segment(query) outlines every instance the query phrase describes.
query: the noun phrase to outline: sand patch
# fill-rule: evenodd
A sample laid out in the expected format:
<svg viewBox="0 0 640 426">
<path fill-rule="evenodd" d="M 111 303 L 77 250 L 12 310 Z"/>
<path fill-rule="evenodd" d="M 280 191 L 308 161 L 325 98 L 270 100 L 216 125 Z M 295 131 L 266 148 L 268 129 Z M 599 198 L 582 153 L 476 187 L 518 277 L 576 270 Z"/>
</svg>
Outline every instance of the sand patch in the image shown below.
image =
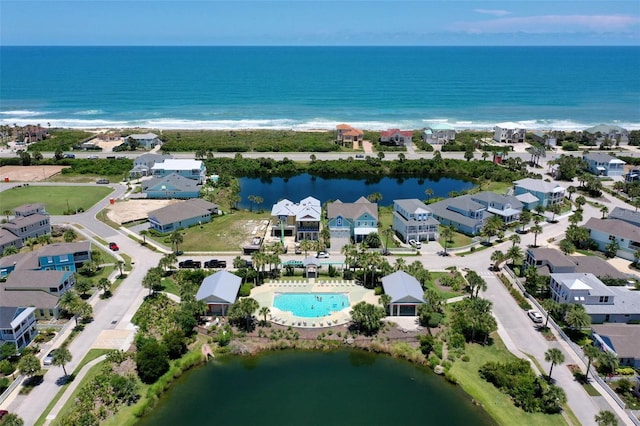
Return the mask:
<svg viewBox="0 0 640 426">
<path fill-rule="evenodd" d="M 120 224 L 147 219 L 149 212 L 175 203 L 182 202 L 182 200 L 157 200 L 131 199 L 126 201 L 119 201 L 107 207 L 107 217 L 111 220 Z"/>
<path fill-rule="evenodd" d="M 104 141 L 98 138 L 96 138 L 89 141 L 91 143 L 102 148 L 102 152 L 113 152 L 113 148 L 122 144 L 123 142 L 122 137 L 118 140 L 114 141 Z"/>
<path fill-rule="evenodd" d="M 51 177 L 60 173 L 62 169 L 69 167 L 69 166 L 44 165 L 36 166 L 16 166 L 11 165 L 0 167 L 0 179 L 4 180 L 9 179 L 9 181 L 26 182 L 34 182 L 43 181 Z"/>
</svg>

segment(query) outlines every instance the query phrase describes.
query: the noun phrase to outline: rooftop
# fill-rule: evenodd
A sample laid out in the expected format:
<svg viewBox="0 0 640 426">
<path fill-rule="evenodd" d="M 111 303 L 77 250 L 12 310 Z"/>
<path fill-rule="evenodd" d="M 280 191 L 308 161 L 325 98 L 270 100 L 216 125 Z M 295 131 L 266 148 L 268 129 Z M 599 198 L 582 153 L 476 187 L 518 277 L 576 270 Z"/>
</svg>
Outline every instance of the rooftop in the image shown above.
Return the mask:
<svg viewBox="0 0 640 426">
<path fill-rule="evenodd" d="M 624 221 L 633 225 L 640 226 L 640 212 L 636 212 L 636 211 L 620 207 L 615 207 L 612 211 L 608 213 L 608 219 L 615 219 Z"/>
<path fill-rule="evenodd" d="M 227 271 L 222 270 L 208 276 L 203 280 L 199 289 L 196 295 L 196 300 L 202 300 L 213 297 L 223 303 L 234 303 L 236 299 L 242 280 L 242 278 Z"/>
<path fill-rule="evenodd" d="M 527 190 L 532 191 L 548 193 L 557 192 L 561 192 L 566 191 L 564 187 L 556 183 L 549 182 L 539 179 L 526 178 L 513 182 L 514 186 L 523 188 Z"/>
<path fill-rule="evenodd" d="M 201 160 L 187 159 L 174 159 L 170 158 L 165 160 L 161 163 L 155 163 L 151 170 L 198 170 L 203 167 L 203 163 Z"/>
<path fill-rule="evenodd" d="M 82 242 L 66 243 L 58 243 L 47 245 L 43 247 L 37 251 L 38 257 L 51 256 L 76 253 L 83 252 L 91 252 L 91 241 L 80 241 Z"/>
<path fill-rule="evenodd" d="M 391 303 L 424 303 L 422 287 L 417 279 L 403 271 L 397 271 L 382 278 L 382 282 L 385 293 L 391 297 Z"/>
<path fill-rule="evenodd" d="M 588 229 L 596 230 L 608 234 L 632 240 L 636 242 L 640 242 L 640 227 L 636 226 L 624 221 L 616 219 L 601 219 L 591 217 L 584 226 Z"/>
<path fill-rule="evenodd" d="M 372 203 L 364 197 L 361 197 L 353 203 L 344 203 L 339 200 L 327 204 L 327 217 L 331 219 L 340 216 L 353 219 L 358 217 L 365 213 L 368 213 L 377 220 L 378 214 L 377 203 Z"/>
<path fill-rule="evenodd" d="M 552 279 L 571 290 L 586 290 L 590 296 L 612 296 L 616 294 L 611 290 L 615 287 L 608 287 L 598 279 L 595 275 L 588 273 L 552 273 L 551 275 Z M 592 305 L 584 305 L 588 307 Z"/>
<path fill-rule="evenodd" d="M 584 159 L 603 163 L 612 163 L 610 162 L 617 163 L 626 164 L 625 162 L 615 157 L 605 153 L 600 153 L 596 152 L 594 153 L 590 153 L 582 155 Z"/>
<path fill-rule="evenodd" d="M 152 211 L 148 213 L 149 218 L 153 218 L 155 222 L 159 223 L 161 225 L 169 224 L 201 216 L 207 216 L 211 214 L 211 210 L 203 204 L 197 202 L 195 203 L 191 202 L 191 201 L 200 199 L 194 199 L 169 205 Z M 214 208 L 217 206 L 202 199 L 201 201 L 210 205 L 210 208 Z"/>
<path fill-rule="evenodd" d="M 605 344 L 617 354 L 619 358 L 631 358 L 640 359 L 640 325 L 610 323 L 608 324 L 592 325 L 593 331 L 599 335 Z"/>
</svg>

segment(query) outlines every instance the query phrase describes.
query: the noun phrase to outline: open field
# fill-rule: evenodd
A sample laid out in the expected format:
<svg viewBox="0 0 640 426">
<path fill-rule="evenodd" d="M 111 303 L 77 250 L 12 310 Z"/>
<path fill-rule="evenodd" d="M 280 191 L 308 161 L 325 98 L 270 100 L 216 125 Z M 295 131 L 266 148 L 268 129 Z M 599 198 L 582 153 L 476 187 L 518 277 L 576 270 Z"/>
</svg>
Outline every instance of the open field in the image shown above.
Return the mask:
<svg viewBox="0 0 640 426">
<path fill-rule="evenodd" d="M 220 216 L 214 216 L 211 222 L 179 231 L 184 234 L 184 241 L 178 248 L 183 251 L 238 251 L 253 235 L 254 228 L 259 224 L 261 220 L 269 220 L 269 213 L 255 213 L 244 211 L 238 211 L 231 214 Z M 166 246 L 170 246 L 169 235 L 160 237 L 151 235 L 148 237 Z"/>
<path fill-rule="evenodd" d="M 479 401 L 484 409 L 501 425 L 522 425 L 541 426 L 545 425 L 554 426 L 566 424 L 565 420 L 560 414 L 552 415 L 537 413 L 527 413 L 514 406 L 509 396 L 501 392 L 495 387 L 481 378 L 478 372 L 479 368 L 487 362 L 492 361 L 503 362 L 515 358 L 506 348 L 498 335 L 494 333 L 492 337 L 494 343 L 490 346 L 483 346 L 476 344 L 467 345 L 465 351 L 469 358 L 468 363 L 457 359 L 450 371 L 466 392 L 470 394 L 475 400 Z"/>
<path fill-rule="evenodd" d="M 3 210 L 11 210 L 20 205 L 31 203 L 44 203 L 48 213 L 52 215 L 61 215 L 68 210 L 84 209 L 86 211 L 114 190 L 110 187 L 98 186 L 29 186 L 27 187 L 12 188 L 0 193 L 0 204 Z"/>
<path fill-rule="evenodd" d="M 108 218 L 114 222 L 120 224 L 140 220 L 146 220 L 149 212 L 172 204 L 182 202 L 182 200 L 157 200 L 135 199 L 124 201 L 119 201 L 114 204 L 110 205 L 105 209 Z"/>
<path fill-rule="evenodd" d="M 0 179 L 8 179 L 12 182 L 30 182 L 43 181 L 48 179 L 55 175 L 60 174 L 61 170 L 69 166 L 43 165 L 41 166 L 4 166 L 0 167 Z"/>
</svg>

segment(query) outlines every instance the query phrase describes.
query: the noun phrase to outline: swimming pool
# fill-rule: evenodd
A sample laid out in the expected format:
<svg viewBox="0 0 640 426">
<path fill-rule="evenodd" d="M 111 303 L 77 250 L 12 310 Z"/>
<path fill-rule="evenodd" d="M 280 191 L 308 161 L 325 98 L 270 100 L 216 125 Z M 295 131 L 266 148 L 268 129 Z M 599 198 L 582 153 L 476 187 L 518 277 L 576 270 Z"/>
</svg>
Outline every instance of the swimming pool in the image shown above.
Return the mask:
<svg viewBox="0 0 640 426">
<path fill-rule="evenodd" d="M 295 316 L 309 318 L 323 317 L 329 315 L 333 312 L 339 311 L 350 306 L 347 294 L 341 293 L 275 293 L 274 296 L 273 306 L 283 311 L 291 311 Z"/>
</svg>

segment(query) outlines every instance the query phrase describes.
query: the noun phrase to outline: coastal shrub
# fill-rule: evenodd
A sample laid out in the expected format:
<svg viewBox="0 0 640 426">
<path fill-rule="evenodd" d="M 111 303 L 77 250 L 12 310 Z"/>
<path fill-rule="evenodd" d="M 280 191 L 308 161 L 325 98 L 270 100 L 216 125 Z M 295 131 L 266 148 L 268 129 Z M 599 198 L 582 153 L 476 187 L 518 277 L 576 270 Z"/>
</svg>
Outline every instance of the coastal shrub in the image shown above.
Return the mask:
<svg viewBox="0 0 640 426">
<path fill-rule="evenodd" d="M 384 292 L 382 287 L 378 286 L 374 288 L 374 294 L 377 295 L 382 295 L 383 293 Z"/>
<path fill-rule="evenodd" d="M 15 371 L 15 366 L 8 360 L 5 359 L 0 361 L 0 373 L 6 376 L 9 375 Z"/>
<path fill-rule="evenodd" d="M 625 376 L 629 375 L 633 375 L 636 373 L 635 372 L 634 368 L 630 367 L 618 367 L 620 368 L 616 368 L 615 373 L 617 375 L 621 375 Z"/>
<path fill-rule="evenodd" d="M 428 362 L 430 367 L 433 369 L 434 368 L 440 364 L 440 359 L 434 354 L 432 354 L 429 358 Z"/>
<path fill-rule="evenodd" d="M 147 339 L 141 347 L 139 347 L 136 356 L 136 365 L 139 376 L 143 383 L 151 384 L 156 381 L 165 373 L 169 370 L 169 360 L 167 350 L 164 346 L 154 339 Z"/>
<path fill-rule="evenodd" d="M 29 145 L 28 151 L 37 152 L 53 152 L 57 150 L 70 150 L 73 146 L 77 145 L 94 137 L 94 134 L 82 130 L 72 129 L 49 129 L 50 137 L 44 140 Z"/>
<path fill-rule="evenodd" d="M 246 297 L 250 295 L 251 290 L 253 287 L 254 286 L 250 283 L 245 283 L 241 285 L 239 292 L 239 297 Z"/>
<path fill-rule="evenodd" d="M 470 360 L 470 356 L 466 354 L 462 356 L 461 359 L 464 362 L 469 362 Z"/>
</svg>

